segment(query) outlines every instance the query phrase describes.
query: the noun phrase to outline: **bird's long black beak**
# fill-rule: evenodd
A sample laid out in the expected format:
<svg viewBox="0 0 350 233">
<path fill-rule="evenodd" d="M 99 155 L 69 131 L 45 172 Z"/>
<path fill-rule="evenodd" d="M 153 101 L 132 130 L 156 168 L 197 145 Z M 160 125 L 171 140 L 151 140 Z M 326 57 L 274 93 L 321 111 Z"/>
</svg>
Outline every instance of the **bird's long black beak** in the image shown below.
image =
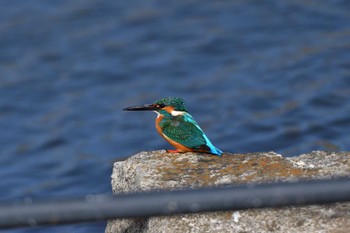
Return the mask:
<svg viewBox="0 0 350 233">
<path fill-rule="evenodd" d="M 132 106 L 122 109 L 125 111 L 147 111 L 158 110 L 159 108 L 159 106 L 152 104 L 148 104 L 144 105 L 136 106 Z"/>
</svg>

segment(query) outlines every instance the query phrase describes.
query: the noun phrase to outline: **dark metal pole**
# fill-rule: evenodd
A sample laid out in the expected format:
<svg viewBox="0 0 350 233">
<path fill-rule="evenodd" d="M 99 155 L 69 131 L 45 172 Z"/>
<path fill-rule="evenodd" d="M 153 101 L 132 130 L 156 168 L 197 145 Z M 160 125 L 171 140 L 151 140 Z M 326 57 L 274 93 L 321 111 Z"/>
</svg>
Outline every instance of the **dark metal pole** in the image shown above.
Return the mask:
<svg viewBox="0 0 350 233">
<path fill-rule="evenodd" d="M 51 200 L 36 202 L 32 202 L 27 200 L 20 203 L 0 204 L 0 228 L 6 228 L 22 226 L 32 226 L 106 220 L 112 218 L 148 217 L 152 216 L 169 215 L 185 213 L 194 213 L 211 211 L 234 210 L 241 210 L 251 208 L 278 207 L 294 205 L 326 204 L 330 203 L 350 201 L 350 179 L 338 179 L 336 180 L 323 180 L 293 183 L 282 183 L 251 185 L 245 185 L 232 187 L 176 191 L 170 192 L 162 192 L 130 194 L 111 196 L 104 195 L 88 196 L 83 198 L 67 200 Z"/>
</svg>

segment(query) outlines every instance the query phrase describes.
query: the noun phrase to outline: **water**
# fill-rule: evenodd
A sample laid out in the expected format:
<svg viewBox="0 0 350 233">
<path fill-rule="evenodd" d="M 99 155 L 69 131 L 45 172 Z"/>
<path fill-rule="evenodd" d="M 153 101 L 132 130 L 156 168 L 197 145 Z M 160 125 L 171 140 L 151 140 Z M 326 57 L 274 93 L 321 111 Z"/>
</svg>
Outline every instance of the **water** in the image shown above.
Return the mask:
<svg viewBox="0 0 350 233">
<path fill-rule="evenodd" d="M 0 3 L 0 136 L 0 179 L 1 201 L 24 198 L 61 197 L 111 192 L 110 177 L 113 162 L 144 150 L 172 148 L 158 136 L 154 128 L 155 113 L 124 112 L 120 110 L 130 105 L 149 103 L 166 96 L 180 96 L 187 100 L 188 109 L 215 145 L 224 151 L 237 152 L 275 151 L 288 157 L 316 150 L 349 150 L 350 110 L 350 5 L 348 1 L 216 1 L 102 1 L 90 0 L 68 1 L 33 1 L 5 0 Z M 32 229 L 24 228 L 2 231 L 7 232 L 103 232 L 106 223 L 68 225 L 50 228 L 45 227 Z"/>
</svg>

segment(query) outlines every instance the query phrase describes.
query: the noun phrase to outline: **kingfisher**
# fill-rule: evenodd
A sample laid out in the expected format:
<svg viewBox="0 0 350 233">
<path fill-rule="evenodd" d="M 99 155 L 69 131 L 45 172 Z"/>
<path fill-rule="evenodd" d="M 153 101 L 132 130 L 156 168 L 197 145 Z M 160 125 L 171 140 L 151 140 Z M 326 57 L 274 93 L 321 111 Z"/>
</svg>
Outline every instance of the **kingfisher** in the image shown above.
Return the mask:
<svg viewBox="0 0 350 233">
<path fill-rule="evenodd" d="M 157 113 L 157 117 L 155 123 L 157 131 L 163 138 L 176 148 L 176 150 L 166 150 L 171 153 L 196 152 L 207 153 L 220 156 L 224 153 L 214 146 L 194 119 L 188 112 L 183 99 L 175 97 L 170 97 L 166 98 L 163 98 L 151 104 L 147 104 L 138 106 L 133 106 L 122 109 L 128 111 L 153 111 Z"/>
</svg>

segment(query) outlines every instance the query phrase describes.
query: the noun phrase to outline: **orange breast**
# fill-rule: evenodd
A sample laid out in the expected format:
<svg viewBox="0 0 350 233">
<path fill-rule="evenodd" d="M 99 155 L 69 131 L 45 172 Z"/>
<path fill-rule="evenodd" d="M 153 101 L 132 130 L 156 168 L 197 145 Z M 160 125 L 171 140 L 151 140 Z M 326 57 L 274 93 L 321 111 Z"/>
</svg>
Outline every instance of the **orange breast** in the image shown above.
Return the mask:
<svg viewBox="0 0 350 233">
<path fill-rule="evenodd" d="M 179 143 L 172 140 L 165 135 L 163 133 L 162 129 L 159 124 L 164 117 L 163 115 L 159 115 L 156 119 L 155 123 L 157 131 L 161 137 L 162 137 L 178 150 L 182 152 L 188 152 L 193 151 L 189 148 L 184 146 Z"/>
</svg>

